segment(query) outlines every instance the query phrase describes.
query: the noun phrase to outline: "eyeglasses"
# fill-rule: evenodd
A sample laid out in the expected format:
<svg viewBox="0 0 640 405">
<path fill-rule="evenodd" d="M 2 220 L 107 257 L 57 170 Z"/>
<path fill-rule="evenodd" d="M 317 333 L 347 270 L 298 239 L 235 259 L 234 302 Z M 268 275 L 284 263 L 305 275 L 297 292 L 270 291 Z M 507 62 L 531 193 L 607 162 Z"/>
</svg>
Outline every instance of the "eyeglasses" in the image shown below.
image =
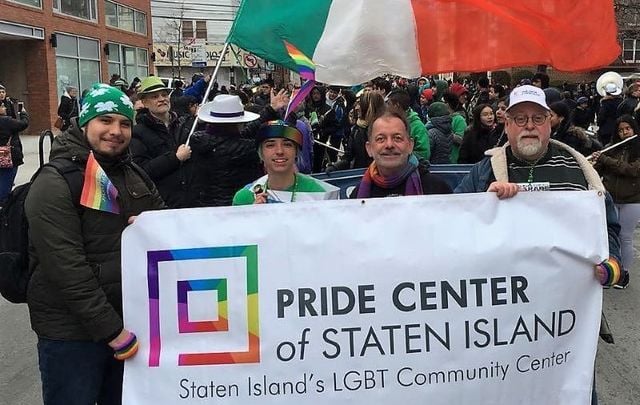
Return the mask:
<svg viewBox="0 0 640 405">
<path fill-rule="evenodd" d="M 544 124 L 548 119 L 549 115 L 545 114 L 536 114 L 532 116 L 528 116 L 523 114 L 519 114 L 512 117 L 507 117 L 510 119 L 519 127 L 525 127 L 529 121 L 530 118 L 535 126 L 540 126 Z"/>
</svg>

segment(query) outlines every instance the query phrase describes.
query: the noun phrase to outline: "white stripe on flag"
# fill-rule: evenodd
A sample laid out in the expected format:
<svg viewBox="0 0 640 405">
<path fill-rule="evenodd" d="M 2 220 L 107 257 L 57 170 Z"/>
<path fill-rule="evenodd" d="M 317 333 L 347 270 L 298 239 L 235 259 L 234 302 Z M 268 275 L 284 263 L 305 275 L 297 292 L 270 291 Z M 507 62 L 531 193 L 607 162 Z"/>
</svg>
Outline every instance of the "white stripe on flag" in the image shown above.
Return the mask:
<svg viewBox="0 0 640 405">
<path fill-rule="evenodd" d="M 410 0 L 333 0 L 329 12 L 325 29 L 316 48 L 313 59 L 316 64 L 316 76 L 318 81 L 330 84 L 349 85 L 366 81 L 385 73 L 391 73 L 410 78 L 420 76 L 421 68 L 418 52 L 414 14 Z"/>
</svg>

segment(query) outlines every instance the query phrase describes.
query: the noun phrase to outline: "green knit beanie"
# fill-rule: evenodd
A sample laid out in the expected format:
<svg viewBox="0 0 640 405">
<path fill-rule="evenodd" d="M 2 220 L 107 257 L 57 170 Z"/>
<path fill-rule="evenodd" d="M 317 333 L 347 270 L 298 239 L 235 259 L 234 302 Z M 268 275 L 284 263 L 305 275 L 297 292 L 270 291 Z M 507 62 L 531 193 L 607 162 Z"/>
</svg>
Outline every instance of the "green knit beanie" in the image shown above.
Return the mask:
<svg viewBox="0 0 640 405">
<path fill-rule="evenodd" d="M 449 110 L 446 104 L 445 104 L 441 102 L 434 102 L 429 106 L 428 110 L 428 114 L 429 118 L 433 118 L 448 115 L 450 114 Z"/>
<path fill-rule="evenodd" d="M 99 83 L 93 86 L 84 98 L 81 110 L 79 115 L 78 126 L 83 127 L 92 119 L 99 116 L 109 114 L 119 114 L 126 117 L 133 122 L 134 118 L 134 110 L 133 105 L 128 96 L 118 89 L 106 84 Z"/>
</svg>

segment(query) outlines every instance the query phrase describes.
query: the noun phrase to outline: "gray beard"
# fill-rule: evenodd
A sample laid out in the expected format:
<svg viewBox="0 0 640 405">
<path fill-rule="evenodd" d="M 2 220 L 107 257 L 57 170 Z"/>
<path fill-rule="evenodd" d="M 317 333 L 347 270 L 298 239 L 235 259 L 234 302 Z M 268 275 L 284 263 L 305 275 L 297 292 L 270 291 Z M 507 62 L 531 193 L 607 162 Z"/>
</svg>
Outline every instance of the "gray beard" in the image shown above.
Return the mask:
<svg viewBox="0 0 640 405">
<path fill-rule="evenodd" d="M 543 147 L 542 143 L 539 139 L 536 143 L 528 143 L 525 145 L 520 145 L 520 139 L 517 142 L 517 151 L 513 151 L 515 156 L 522 160 L 529 161 L 535 161 L 541 157 L 546 153 L 547 148 Z"/>
</svg>

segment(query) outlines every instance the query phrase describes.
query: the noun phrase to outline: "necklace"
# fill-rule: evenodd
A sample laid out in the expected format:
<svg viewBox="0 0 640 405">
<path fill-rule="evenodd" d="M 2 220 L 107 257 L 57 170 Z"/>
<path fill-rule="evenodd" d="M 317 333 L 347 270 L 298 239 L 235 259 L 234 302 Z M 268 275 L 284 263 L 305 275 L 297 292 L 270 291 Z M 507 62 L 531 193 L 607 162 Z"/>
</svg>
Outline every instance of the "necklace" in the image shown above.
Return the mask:
<svg viewBox="0 0 640 405">
<path fill-rule="evenodd" d="M 536 160 L 536 161 L 532 163 L 529 169 L 529 172 L 527 182 L 528 184 L 532 184 L 534 181 L 534 175 L 533 177 L 534 170 L 537 164 L 542 157 L 541 157 Z"/>
<path fill-rule="evenodd" d="M 296 193 L 297 189 L 298 177 L 294 172 L 294 180 L 292 193 L 291 197 L 290 202 L 294 202 L 295 200 Z M 271 196 L 278 202 L 284 202 L 274 193 L 269 193 L 268 179 L 267 177 L 267 181 L 265 183 L 265 193 L 266 193 Z"/>
</svg>

